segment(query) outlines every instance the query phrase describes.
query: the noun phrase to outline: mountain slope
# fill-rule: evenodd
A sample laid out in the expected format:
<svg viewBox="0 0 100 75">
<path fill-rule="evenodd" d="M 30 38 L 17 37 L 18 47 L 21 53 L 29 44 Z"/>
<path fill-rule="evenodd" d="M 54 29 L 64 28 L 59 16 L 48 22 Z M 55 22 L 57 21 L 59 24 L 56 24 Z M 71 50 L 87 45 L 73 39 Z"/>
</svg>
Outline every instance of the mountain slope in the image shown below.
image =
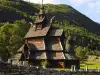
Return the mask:
<svg viewBox="0 0 100 75">
<path fill-rule="evenodd" d="M 100 35 L 100 29 L 99 31 L 100 27 L 100 24 L 97 23 L 93 21 L 87 17 L 76 10 L 70 6 L 61 4 L 62 5 L 57 5 L 47 4 L 49 5 L 45 5 L 45 9 L 52 15 L 56 16 L 56 19 L 59 20 L 66 20 L 70 22 L 71 23 L 75 23 L 73 24 L 79 25 L 85 28 L 91 32 L 95 33 L 96 34 Z M 40 8 L 39 5 L 25 2 L 23 1 L 19 1 L 15 0 L 17 1 L 9 0 L 0 0 L 1 4 L 0 2 L 0 21 L 12 21 L 22 19 L 26 19 L 27 21 L 31 21 L 30 16 L 34 16 L 35 14 L 38 10 Z"/>
<path fill-rule="evenodd" d="M 30 26 L 29 23 L 30 21 L 33 22 L 35 18 L 35 13 L 39 11 L 40 7 L 40 5 L 26 2 L 19 0 L 0 0 L 0 55 L 5 56 L 10 54 L 6 52 L 11 52 L 16 53 L 17 49 L 22 45 L 24 36 L 27 32 Z M 46 11 L 48 12 L 47 15 L 49 16 L 48 18 L 55 15 L 56 19 L 53 25 L 54 26 L 58 26 L 64 29 L 66 36 L 68 36 L 73 33 L 75 34 L 74 43 L 75 41 L 75 47 L 82 46 L 82 48 L 84 47 L 89 50 L 100 50 L 100 29 L 100 24 L 98 23 L 96 23 L 87 17 L 76 10 L 70 6 L 61 4 L 62 5 L 58 5 L 46 4 L 44 6 Z M 1 54 L 4 53 L 3 55 Z"/>
<path fill-rule="evenodd" d="M 0 21 L 3 22 L 1 21 L 6 22 L 7 21 L 12 22 L 16 20 L 18 20 L 25 19 L 29 21 L 30 20 L 30 16 L 35 14 L 35 12 L 39 9 L 35 8 L 39 5 L 35 4 L 33 4 L 22 1 L 19 1 L 15 0 L 17 1 L 11 0 L 0 0 Z"/>
<path fill-rule="evenodd" d="M 69 22 L 74 24 L 79 25 L 85 28 L 91 32 L 95 33 L 96 34 L 100 35 L 100 24 L 97 23 L 93 21 L 86 16 L 76 10 L 70 6 L 66 5 L 61 5 L 63 4 L 59 5 L 55 5 L 54 4 L 55 8 L 51 6 L 53 5 L 48 5 L 48 8 L 54 8 L 49 10 L 50 11 L 51 11 L 54 13 L 51 14 L 56 16 L 56 19 L 61 20 L 65 20 L 69 21 Z M 56 11 L 53 12 L 54 11 L 52 10 L 58 10 L 55 12 Z M 57 9 L 58 6 L 59 9 Z M 59 8 L 59 6 L 60 6 L 60 7 Z"/>
</svg>

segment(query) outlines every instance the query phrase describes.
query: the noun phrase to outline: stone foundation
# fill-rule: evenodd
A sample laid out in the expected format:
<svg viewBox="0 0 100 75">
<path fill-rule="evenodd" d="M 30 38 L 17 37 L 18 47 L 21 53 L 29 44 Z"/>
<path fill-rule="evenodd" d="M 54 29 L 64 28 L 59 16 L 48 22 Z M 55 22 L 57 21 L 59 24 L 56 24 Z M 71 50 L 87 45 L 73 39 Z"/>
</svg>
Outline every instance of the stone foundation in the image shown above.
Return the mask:
<svg viewBox="0 0 100 75">
<path fill-rule="evenodd" d="M 14 66 L 10 65 L 5 65 L 5 67 L 0 67 L 0 75 L 100 75 L 100 72 L 96 70 L 80 71 L 75 71 L 77 72 L 73 71 L 68 71 L 62 70 L 60 71 L 56 70 L 49 68 L 51 69 L 42 68 L 41 66 L 41 68 L 33 66 L 29 65 L 31 66 L 22 66 L 12 65 Z"/>
</svg>

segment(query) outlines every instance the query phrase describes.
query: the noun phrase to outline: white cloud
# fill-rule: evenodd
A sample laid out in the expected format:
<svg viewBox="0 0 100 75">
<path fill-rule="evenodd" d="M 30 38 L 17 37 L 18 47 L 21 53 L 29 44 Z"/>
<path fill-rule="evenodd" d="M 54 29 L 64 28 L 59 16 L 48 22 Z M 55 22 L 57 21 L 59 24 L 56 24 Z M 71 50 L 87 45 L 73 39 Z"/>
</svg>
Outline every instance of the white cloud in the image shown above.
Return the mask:
<svg viewBox="0 0 100 75">
<path fill-rule="evenodd" d="M 86 4 L 94 0 L 69 0 L 69 4 L 70 3 L 75 6 L 80 6 L 84 4 Z"/>
<path fill-rule="evenodd" d="M 70 3 L 75 5 L 79 5 L 83 4 L 85 0 L 69 0 Z"/>
<path fill-rule="evenodd" d="M 96 13 L 100 12 L 100 0 L 68 0 L 69 3 L 73 6 L 78 7 L 82 7 L 83 6 L 84 8 L 84 5 L 87 6 L 86 10 L 88 8 L 92 10 L 96 10 L 93 12 L 98 12 Z M 86 13 L 88 14 L 90 12 L 87 11 Z"/>
<path fill-rule="evenodd" d="M 94 3 L 88 3 L 89 8 L 94 8 Z"/>
<path fill-rule="evenodd" d="M 75 7 L 84 7 L 84 5 L 88 8 L 92 10 L 95 10 L 95 12 L 100 12 L 100 0 L 66 0 L 67 1 L 66 2 Z M 53 4 L 59 4 L 64 2 L 65 0 L 43 0 L 45 1 L 42 3 L 46 4 L 48 3 Z M 41 4 L 42 0 L 23 0 L 25 1 L 29 1 L 34 3 L 38 3 Z M 88 11 L 85 13 L 90 13 Z"/>
<path fill-rule="evenodd" d="M 93 1 L 95 2 L 88 3 L 89 8 L 96 10 L 95 12 L 100 12 L 100 1 L 98 0 Z"/>
<path fill-rule="evenodd" d="M 88 15 L 92 12 L 89 11 L 84 12 L 85 15 Z"/>
<path fill-rule="evenodd" d="M 44 0 L 43 3 L 45 4 L 49 3 L 52 4 L 56 4 L 61 2 L 58 0 Z M 29 1 L 35 3 L 41 3 L 43 1 L 41 0 L 23 0 L 25 1 Z M 58 3 L 58 1 L 59 1 L 59 2 Z"/>
</svg>

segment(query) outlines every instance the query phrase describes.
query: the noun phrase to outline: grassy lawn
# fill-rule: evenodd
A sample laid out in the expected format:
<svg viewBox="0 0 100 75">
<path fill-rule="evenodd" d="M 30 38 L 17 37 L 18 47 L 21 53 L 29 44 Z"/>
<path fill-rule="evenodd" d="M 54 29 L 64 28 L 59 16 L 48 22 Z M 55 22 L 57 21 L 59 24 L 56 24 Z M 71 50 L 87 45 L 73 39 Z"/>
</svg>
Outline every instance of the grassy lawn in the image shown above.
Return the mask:
<svg viewBox="0 0 100 75">
<path fill-rule="evenodd" d="M 94 61 L 96 60 L 92 61 L 82 61 L 84 62 L 80 64 L 80 68 L 82 69 L 86 69 L 86 67 L 87 65 L 88 69 L 99 69 L 100 71 L 100 61 Z M 68 70 L 66 71 L 70 70 L 69 71 L 72 69 L 62 68 L 58 68 L 55 70 Z"/>
<path fill-rule="evenodd" d="M 81 65 L 80 63 L 80 67 L 83 69 L 87 68 L 85 67 L 88 66 L 88 69 L 100 69 L 100 62 L 98 61 L 84 61 Z"/>
</svg>

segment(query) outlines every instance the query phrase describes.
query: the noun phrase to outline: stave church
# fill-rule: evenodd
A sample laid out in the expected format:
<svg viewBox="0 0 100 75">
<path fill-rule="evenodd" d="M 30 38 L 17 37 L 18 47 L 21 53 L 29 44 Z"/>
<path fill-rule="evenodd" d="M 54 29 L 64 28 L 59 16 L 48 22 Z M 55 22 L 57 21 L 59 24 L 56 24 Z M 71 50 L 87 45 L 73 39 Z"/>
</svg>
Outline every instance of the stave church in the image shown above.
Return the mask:
<svg viewBox="0 0 100 75">
<path fill-rule="evenodd" d="M 73 36 L 66 37 L 64 32 L 63 29 L 61 29 L 57 27 L 53 27 L 52 25 L 54 18 L 55 17 L 49 18 L 48 17 L 45 11 L 44 10 L 43 3 L 39 12 L 39 13 L 36 14 L 37 18 L 36 18 L 35 22 L 31 23 L 31 26 L 24 39 L 25 41 L 21 48 L 18 50 L 16 55 L 17 59 L 21 62 L 23 61 L 27 61 L 29 65 L 30 64 L 36 66 L 42 66 L 43 64 L 48 68 L 71 68 L 72 65 L 75 65 L 79 70 L 80 66 L 80 62 L 79 58 L 75 56 L 75 52 L 73 46 L 74 45 L 72 41 L 73 41 Z M 66 45 L 66 39 L 67 41 L 67 48 Z"/>
</svg>

